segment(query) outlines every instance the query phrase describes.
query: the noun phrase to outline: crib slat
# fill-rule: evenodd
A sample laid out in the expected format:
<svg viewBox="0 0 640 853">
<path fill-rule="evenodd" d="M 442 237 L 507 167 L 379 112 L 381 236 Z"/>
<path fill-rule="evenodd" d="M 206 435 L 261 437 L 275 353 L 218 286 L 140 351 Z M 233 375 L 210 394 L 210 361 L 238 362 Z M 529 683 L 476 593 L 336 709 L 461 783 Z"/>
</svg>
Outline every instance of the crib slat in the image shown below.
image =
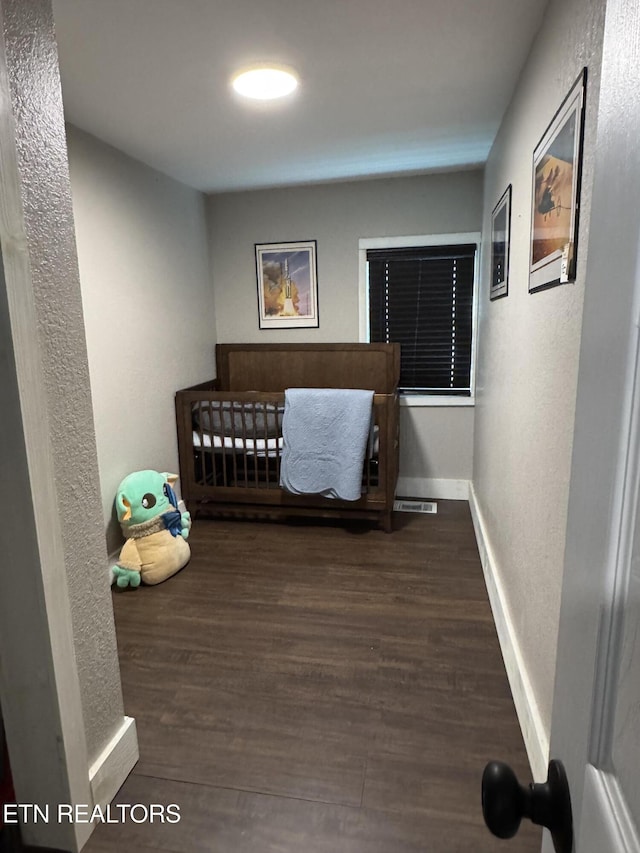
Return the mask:
<svg viewBox="0 0 640 853">
<path fill-rule="evenodd" d="M 242 406 L 240 411 L 241 415 L 242 439 L 243 446 L 246 448 L 247 444 L 246 444 L 248 436 L 247 431 L 246 414 L 246 410 L 244 406 Z M 244 484 L 249 486 L 248 463 L 248 454 L 246 450 L 242 454 L 242 458 L 244 473 Z M 234 452 L 234 457 L 237 457 L 237 452 Z M 235 424 L 235 417 L 234 422 Z M 235 441 L 234 446 L 235 448 Z"/>
</svg>

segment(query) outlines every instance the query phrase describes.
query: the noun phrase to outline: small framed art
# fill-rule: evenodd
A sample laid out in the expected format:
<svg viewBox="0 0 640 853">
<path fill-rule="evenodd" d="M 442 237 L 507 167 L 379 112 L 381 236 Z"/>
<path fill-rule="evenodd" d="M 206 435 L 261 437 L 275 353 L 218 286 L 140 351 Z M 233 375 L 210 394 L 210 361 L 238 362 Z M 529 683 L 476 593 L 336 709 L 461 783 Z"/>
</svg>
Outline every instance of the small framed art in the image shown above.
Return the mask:
<svg viewBox="0 0 640 853">
<path fill-rule="evenodd" d="M 529 291 L 534 292 L 575 279 L 584 127 L 584 111 L 586 87 L 586 67 L 572 87 L 534 151 L 533 164 L 532 214 Z"/>
<path fill-rule="evenodd" d="M 490 299 L 493 300 L 508 295 L 509 271 L 510 241 L 511 211 L 512 184 L 510 184 L 501 197 L 492 212 L 491 251 L 491 274 Z"/>
<path fill-rule="evenodd" d="M 317 283 L 316 241 L 301 241 L 303 242 L 255 244 L 256 256 L 257 282 L 260 329 L 277 328 L 310 328 L 319 326 Z"/>
</svg>

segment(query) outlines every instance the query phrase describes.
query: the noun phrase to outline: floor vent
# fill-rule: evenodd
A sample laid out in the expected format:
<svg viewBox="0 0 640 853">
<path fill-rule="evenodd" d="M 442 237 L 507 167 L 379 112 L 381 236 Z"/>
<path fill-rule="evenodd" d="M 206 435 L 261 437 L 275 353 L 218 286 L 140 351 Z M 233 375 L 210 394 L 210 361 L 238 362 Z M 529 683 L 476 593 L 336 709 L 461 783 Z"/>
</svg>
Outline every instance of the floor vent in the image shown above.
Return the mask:
<svg viewBox="0 0 640 853">
<path fill-rule="evenodd" d="M 401 499 L 394 501 L 394 511 L 426 513 L 433 514 L 437 513 L 437 503 L 432 501 L 421 501 Z"/>
</svg>

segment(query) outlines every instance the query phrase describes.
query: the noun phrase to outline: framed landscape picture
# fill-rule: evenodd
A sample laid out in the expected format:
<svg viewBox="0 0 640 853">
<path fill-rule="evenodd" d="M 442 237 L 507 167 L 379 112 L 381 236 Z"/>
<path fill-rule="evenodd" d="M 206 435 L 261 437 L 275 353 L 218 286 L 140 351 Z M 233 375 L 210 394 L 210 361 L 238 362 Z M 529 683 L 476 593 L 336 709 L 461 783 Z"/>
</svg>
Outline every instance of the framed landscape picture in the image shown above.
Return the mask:
<svg viewBox="0 0 640 853">
<path fill-rule="evenodd" d="M 586 67 L 574 84 L 534 151 L 533 163 L 532 217 L 529 292 L 533 292 L 575 279 L 584 123 L 584 108 L 586 88 Z"/>
<path fill-rule="evenodd" d="M 492 300 L 509 295 L 508 294 L 510 240 L 511 206 L 512 187 L 510 183 L 496 205 L 492 213 L 491 254 L 491 274 L 490 299 Z"/>
<path fill-rule="evenodd" d="M 255 244 L 259 314 L 259 328 L 307 328 L 319 326 L 317 287 L 316 241 L 304 241 L 292 243 L 279 243 Z"/>
</svg>

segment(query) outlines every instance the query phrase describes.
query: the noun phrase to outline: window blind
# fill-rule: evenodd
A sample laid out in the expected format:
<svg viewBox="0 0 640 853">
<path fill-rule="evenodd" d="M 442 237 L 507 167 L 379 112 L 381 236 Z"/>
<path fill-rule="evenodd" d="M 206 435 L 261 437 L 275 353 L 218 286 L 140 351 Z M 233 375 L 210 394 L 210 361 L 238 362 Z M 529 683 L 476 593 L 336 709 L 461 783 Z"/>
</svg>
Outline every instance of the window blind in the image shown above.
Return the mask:
<svg viewBox="0 0 640 853">
<path fill-rule="evenodd" d="M 471 364 L 473 321 L 473 291 L 476 246 L 472 244 L 367 250 L 370 340 L 378 342 L 397 342 L 401 344 L 401 363 L 400 390 L 412 392 L 466 396 L 471 395 Z"/>
</svg>

